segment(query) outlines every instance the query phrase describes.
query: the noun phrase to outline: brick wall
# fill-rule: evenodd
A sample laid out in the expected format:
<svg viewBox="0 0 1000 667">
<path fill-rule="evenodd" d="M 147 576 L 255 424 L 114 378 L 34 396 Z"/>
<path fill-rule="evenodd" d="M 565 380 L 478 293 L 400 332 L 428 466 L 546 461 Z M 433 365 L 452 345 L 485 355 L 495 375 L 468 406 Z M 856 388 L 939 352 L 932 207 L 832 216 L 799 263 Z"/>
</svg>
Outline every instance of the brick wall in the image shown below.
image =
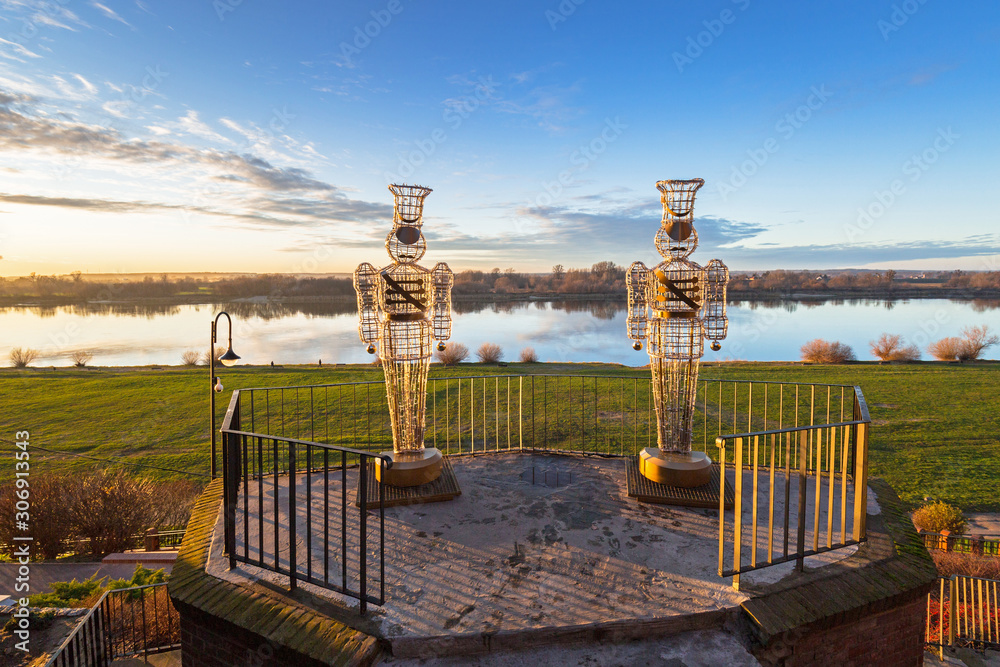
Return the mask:
<svg viewBox="0 0 1000 667">
<path fill-rule="evenodd" d="M 282 646 L 277 646 L 258 635 L 238 627 L 217 617 L 205 614 L 187 605 L 179 605 L 183 667 L 323 667 L 322 663 Z"/>
<path fill-rule="evenodd" d="M 880 612 L 849 614 L 836 625 L 814 628 L 798 628 L 779 637 L 758 652 L 757 658 L 765 665 L 781 665 L 785 667 L 797 667 L 807 665 L 836 665 L 840 667 L 874 665 L 881 667 L 910 667 L 923 665 L 926 600 L 921 597 Z"/>
</svg>

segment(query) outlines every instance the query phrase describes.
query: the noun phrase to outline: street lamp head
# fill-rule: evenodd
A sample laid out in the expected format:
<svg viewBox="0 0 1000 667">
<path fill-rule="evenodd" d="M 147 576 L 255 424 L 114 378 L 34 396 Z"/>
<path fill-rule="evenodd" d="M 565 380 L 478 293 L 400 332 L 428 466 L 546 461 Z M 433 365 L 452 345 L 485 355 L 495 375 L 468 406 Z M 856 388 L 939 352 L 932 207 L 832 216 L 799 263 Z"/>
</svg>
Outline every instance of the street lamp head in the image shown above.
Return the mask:
<svg viewBox="0 0 1000 667">
<path fill-rule="evenodd" d="M 218 359 L 223 365 L 229 367 L 234 365 L 241 358 L 235 354 L 230 344 L 229 349 Z"/>
<path fill-rule="evenodd" d="M 221 382 L 221 377 L 216 377 L 216 382 L 213 388 L 216 393 L 221 393 L 223 390 L 223 386 Z"/>
</svg>

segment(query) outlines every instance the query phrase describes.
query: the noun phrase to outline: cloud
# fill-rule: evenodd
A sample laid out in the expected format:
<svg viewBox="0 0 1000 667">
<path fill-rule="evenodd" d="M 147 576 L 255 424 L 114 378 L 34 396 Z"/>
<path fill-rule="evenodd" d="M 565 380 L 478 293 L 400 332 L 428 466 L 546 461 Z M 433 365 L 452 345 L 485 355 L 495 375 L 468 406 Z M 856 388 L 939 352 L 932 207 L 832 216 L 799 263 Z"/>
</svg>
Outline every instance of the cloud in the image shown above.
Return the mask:
<svg viewBox="0 0 1000 667">
<path fill-rule="evenodd" d="M 133 28 L 129 23 L 110 8 L 98 2 L 92 0 L 90 4 L 99 10 L 107 17 L 122 23 L 130 28 Z"/>
<path fill-rule="evenodd" d="M 229 139 L 211 129 L 208 125 L 199 118 L 199 114 L 193 110 L 189 110 L 184 116 L 173 122 L 167 122 L 146 128 L 156 134 L 162 136 L 174 133 L 183 135 L 187 134 L 201 137 L 218 143 L 229 144 L 234 143 Z"/>
<path fill-rule="evenodd" d="M 7 52 L 8 49 L 19 55 L 31 58 L 40 58 L 41 56 L 35 53 L 19 43 L 0 38 L 0 45 L 7 48 L 0 50 L 0 56 L 20 62 L 26 62 L 22 59 L 14 56 Z"/>
<path fill-rule="evenodd" d="M 556 84 L 535 87 L 520 97 L 502 100 L 496 104 L 496 109 L 501 112 L 513 115 L 521 115 L 533 118 L 537 126 L 549 132 L 556 133 L 566 130 L 570 121 L 580 117 L 583 113 L 582 109 L 571 105 L 568 100 L 582 91 L 579 83 L 568 86 Z"/>
<path fill-rule="evenodd" d="M 150 170 L 163 189 L 175 186 L 178 181 L 188 184 L 166 202 L 120 201 L 98 198 L 49 196 L 45 193 L 11 193 L 0 196 L 0 202 L 28 205 L 40 205 L 111 213 L 181 211 L 228 218 L 265 226 L 282 228 L 339 225 L 338 234 L 353 234 L 358 226 L 391 219 L 392 206 L 349 199 L 341 189 L 314 177 L 307 169 L 278 165 L 250 153 L 193 147 L 176 141 L 127 139 L 117 129 L 58 119 L 31 111 L 40 103 L 32 96 L 0 89 L 0 151 L 26 157 L 40 157 L 52 165 L 59 165 L 59 155 L 65 158 L 63 167 L 85 162 L 89 169 L 108 169 L 134 175 L 137 168 Z M 192 111 L 172 125 L 200 135 L 212 133 Z"/>
</svg>

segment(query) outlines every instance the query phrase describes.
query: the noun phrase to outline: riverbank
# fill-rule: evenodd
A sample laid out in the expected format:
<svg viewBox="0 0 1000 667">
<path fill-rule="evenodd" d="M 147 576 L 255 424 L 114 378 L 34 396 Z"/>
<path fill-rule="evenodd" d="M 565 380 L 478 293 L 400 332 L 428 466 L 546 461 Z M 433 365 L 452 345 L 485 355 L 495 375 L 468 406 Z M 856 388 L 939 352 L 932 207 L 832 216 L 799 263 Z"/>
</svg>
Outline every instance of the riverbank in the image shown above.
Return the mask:
<svg viewBox="0 0 1000 667">
<path fill-rule="evenodd" d="M 871 474 L 886 478 L 905 501 L 915 506 L 926 496 L 943 499 L 970 511 L 999 511 L 1000 499 L 996 492 L 1000 467 L 1000 395 L 1000 364 L 951 364 L 928 362 L 899 365 L 862 363 L 834 366 L 755 362 L 705 364 L 702 376 L 716 379 L 861 385 L 872 417 Z M 76 469 L 119 462 L 158 479 L 204 479 L 208 469 L 209 403 L 205 368 L 160 366 L 133 368 L 55 369 L 0 369 L 0 395 L 5 396 L 0 422 L 5 447 L 14 432 L 27 430 L 36 449 L 32 454 L 32 471 Z M 226 390 L 216 402 L 220 423 L 232 389 L 256 386 L 288 386 L 383 380 L 380 368 L 370 365 L 314 366 L 240 366 L 220 370 Z M 467 363 L 450 368 L 433 365 L 432 378 L 483 375 L 562 374 L 648 378 L 648 371 L 614 364 L 511 363 L 503 367 Z M 0 470 L 0 479 L 9 479 L 12 468 Z"/>
<path fill-rule="evenodd" d="M 72 306 L 98 309 L 116 306 L 150 307 L 154 308 L 184 305 L 246 304 L 251 305 L 280 304 L 292 306 L 298 304 L 323 304 L 345 312 L 356 307 L 356 297 L 352 295 L 263 295 L 236 297 L 206 293 L 152 297 L 122 297 L 91 299 L 59 295 L 37 296 L 0 296 L 0 308 L 54 308 Z M 894 288 L 890 290 L 797 290 L 782 292 L 763 290 L 728 290 L 728 302 L 735 303 L 746 301 L 767 303 L 784 302 L 872 301 L 891 301 L 917 299 L 950 299 L 970 301 L 997 301 L 1000 308 L 1000 290 L 976 290 L 928 286 L 911 288 Z M 610 292 L 563 292 L 541 293 L 520 292 L 452 293 L 453 302 L 463 304 L 485 304 L 521 302 L 563 302 L 570 301 L 612 303 L 627 307 L 627 293 L 623 290 Z"/>
</svg>

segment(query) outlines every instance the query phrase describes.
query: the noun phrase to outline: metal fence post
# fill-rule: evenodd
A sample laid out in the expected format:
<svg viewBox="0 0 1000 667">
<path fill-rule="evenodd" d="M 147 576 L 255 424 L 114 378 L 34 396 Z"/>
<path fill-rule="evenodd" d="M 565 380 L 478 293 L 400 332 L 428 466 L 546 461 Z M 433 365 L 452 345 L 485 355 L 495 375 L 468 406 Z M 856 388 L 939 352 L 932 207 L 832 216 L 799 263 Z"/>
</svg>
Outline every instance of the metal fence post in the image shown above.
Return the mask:
<svg viewBox="0 0 1000 667">
<path fill-rule="evenodd" d="M 797 548 L 796 571 L 802 572 L 804 568 L 804 558 L 802 554 L 805 550 L 805 538 L 807 491 L 807 484 L 808 476 L 807 469 L 808 441 L 808 431 L 800 431 L 799 456 L 799 478 L 798 503 Z"/>
</svg>

